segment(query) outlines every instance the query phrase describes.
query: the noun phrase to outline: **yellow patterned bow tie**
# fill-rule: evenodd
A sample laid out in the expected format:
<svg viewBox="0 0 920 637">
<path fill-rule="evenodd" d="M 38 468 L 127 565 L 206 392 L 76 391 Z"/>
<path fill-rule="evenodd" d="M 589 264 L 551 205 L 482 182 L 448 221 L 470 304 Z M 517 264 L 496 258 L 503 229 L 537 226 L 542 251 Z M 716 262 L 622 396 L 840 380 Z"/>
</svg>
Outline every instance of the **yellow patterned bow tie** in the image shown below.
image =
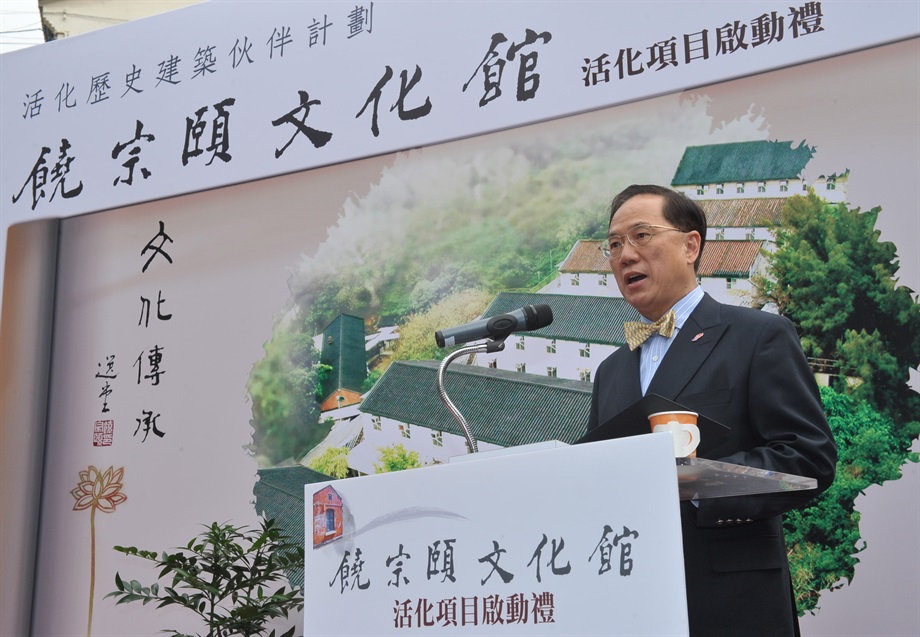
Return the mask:
<svg viewBox="0 0 920 637">
<path fill-rule="evenodd" d="M 651 323 L 636 321 L 624 322 L 624 329 L 627 342 L 631 351 L 634 350 L 644 343 L 653 333 L 657 332 L 662 336 L 669 338 L 673 334 L 676 316 L 674 310 L 670 310 L 656 321 Z"/>
</svg>

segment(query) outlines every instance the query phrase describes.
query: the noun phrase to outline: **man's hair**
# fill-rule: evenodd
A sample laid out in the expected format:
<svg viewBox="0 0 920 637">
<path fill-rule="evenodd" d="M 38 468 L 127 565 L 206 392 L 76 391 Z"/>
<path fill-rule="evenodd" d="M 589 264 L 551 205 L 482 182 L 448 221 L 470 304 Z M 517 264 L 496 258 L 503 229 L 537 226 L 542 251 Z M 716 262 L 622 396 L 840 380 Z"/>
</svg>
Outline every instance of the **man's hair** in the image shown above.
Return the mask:
<svg viewBox="0 0 920 637">
<path fill-rule="evenodd" d="M 638 195 L 657 195 L 663 197 L 664 201 L 663 213 L 666 220 L 676 228 L 684 232 L 696 230 L 700 236 L 700 247 L 698 256 L 694 264 L 694 272 L 698 270 L 706 240 L 707 224 L 705 213 L 697 203 L 683 194 L 672 189 L 656 185 L 634 185 L 629 186 L 615 196 L 611 203 L 608 227 L 618 209 L 630 199 Z"/>
</svg>

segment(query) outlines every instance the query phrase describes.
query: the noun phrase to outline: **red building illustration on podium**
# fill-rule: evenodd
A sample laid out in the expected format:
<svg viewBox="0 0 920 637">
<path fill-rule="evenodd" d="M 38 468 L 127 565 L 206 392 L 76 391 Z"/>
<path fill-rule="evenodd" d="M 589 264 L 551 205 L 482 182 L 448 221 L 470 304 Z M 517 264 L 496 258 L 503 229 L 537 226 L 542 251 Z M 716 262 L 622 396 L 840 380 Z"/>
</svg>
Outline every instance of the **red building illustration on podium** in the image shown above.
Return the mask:
<svg viewBox="0 0 920 637">
<path fill-rule="evenodd" d="M 341 497 L 332 486 L 327 486 L 313 494 L 313 547 L 318 548 L 342 536 L 343 532 L 343 501 Z"/>
</svg>

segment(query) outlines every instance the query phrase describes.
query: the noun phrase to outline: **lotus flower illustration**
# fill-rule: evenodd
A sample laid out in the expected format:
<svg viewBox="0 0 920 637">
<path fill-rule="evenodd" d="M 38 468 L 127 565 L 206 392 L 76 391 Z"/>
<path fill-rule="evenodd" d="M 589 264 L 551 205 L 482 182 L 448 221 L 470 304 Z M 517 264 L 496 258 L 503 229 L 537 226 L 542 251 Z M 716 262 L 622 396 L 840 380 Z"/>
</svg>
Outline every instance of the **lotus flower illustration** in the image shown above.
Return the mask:
<svg viewBox="0 0 920 637">
<path fill-rule="evenodd" d="M 87 631 L 87 637 L 91 636 L 95 579 L 95 514 L 98 509 L 107 514 L 114 512 L 117 506 L 127 500 L 127 496 L 121 492 L 124 467 L 116 469 L 110 467 L 104 472 L 100 472 L 96 467 L 91 465 L 88 469 L 79 472 L 80 482 L 70 493 L 76 501 L 73 507 L 74 511 L 90 509 L 91 549 L 91 561 Z"/>
</svg>

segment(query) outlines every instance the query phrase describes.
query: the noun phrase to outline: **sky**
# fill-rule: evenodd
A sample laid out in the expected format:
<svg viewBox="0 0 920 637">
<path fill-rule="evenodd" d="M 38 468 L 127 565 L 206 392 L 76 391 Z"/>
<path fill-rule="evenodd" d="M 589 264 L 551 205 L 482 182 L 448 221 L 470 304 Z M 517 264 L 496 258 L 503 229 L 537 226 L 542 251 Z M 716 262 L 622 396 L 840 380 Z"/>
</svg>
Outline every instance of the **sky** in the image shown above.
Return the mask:
<svg viewBox="0 0 920 637">
<path fill-rule="evenodd" d="M 0 53 L 5 53 L 44 42 L 37 0 L 0 0 Z"/>
</svg>

